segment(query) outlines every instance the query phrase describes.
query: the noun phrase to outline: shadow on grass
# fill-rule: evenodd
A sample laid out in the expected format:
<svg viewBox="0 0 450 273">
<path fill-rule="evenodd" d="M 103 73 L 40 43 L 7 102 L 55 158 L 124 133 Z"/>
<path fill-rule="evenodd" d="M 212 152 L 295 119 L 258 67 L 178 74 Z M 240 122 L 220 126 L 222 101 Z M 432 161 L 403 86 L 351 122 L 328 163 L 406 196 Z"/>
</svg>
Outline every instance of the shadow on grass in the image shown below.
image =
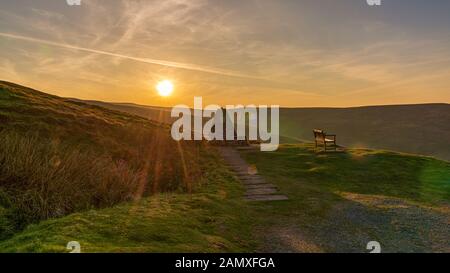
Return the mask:
<svg viewBox="0 0 450 273">
<path fill-rule="evenodd" d="M 262 251 L 299 252 L 307 251 L 320 252 L 367 252 L 366 245 L 369 241 L 375 240 L 381 243 L 385 252 L 448 252 L 450 234 L 448 227 L 450 211 L 449 201 L 450 185 L 450 163 L 431 158 L 390 152 L 359 149 L 352 149 L 338 153 L 315 153 L 313 145 L 303 144 L 301 145 L 283 145 L 278 151 L 270 153 L 244 152 L 244 157 L 251 163 L 256 164 L 258 171 L 279 187 L 281 192 L 289 196 L 289 201 L 273 203 L 253 204 L 255 211 L 260 217 L 260 235 L 263 239 Z"/>
<path fill-rule="evenodd" d="M 309 144 L 282 146 L 279 151 L 270 153 L 245 153 L 248 160 L 257 165 L 261 173 L 276 179 L 290 179 L 321 190 L 331 192 L 339 191 L 388 196 L 402 198 L 417 201 L 433 203 L 450 201 L 450 163 L 431 158 L 391 152 L 359 149 L 351 149 L 341 152 L 316 153 L 313 146 Z"/>
</svg>

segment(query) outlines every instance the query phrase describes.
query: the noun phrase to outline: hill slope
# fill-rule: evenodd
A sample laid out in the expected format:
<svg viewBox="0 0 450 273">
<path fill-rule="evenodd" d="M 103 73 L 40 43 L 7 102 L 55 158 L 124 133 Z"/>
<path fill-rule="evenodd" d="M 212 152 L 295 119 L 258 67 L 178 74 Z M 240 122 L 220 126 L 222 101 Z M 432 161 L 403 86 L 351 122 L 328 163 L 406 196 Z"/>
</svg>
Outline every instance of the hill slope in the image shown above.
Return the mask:
<svg viewBox="0 0 450 273">
<path fill-rule="evenodd" d="M 255 247 L 248 205 L 242 198 L 242 187 L 238 181 L 232 177 L 231 173 L 224 168 L 216 154 L 206 150 L 206 155 L 201 163 L 205 173 L 200 182 L 203 186 L 191 194 L 180 194 L 172 193 L 156 194 L 138 201 L 125 203 L 109 208 L 76 213 L 60 218 L 43 221 L 38 224 L 29 226 L 22 232 L 7 240 L 0 241 L 0 252 L 68 252 L 66 245 L 71 241 L 76 241 L 80 243 L 82 252 L 201 252 L 251 252 Z"/>
<path fill-rule="evenodd" d="M 243 201 L 242 187 L 224 167 L 214 153 L 209 154 L 203 167 L 207 174 L 201 182 L 204 186 L 192 195 L 178 194 L 168 194 L 156 195 L 137 202 L 124 204 L 111 208 L 80 213 L 30 226 L 26 230 L 10 239 L 0 243 L 0 252 L 67 252 L 64 245 L 73 240 L 79 241 L 83 252 L 285 252 L 367 252 L 366 243 L 375 240 L 381 243 L 382 252 L 450 252 L 450 232 L 448 225 L 450 218 L 450 164 L 436 159 L 382 151 L 350 149 L 342 153 L 316 153 L 312 144 L 282 145 L 277 152 L 263 153 L 256 151 L 241 151 L 249 163 L 255 164 L 259 173 L 290 198 L 286 201 L 249 203 Z"/>
<path fill-rule="evenodd" d="M 242 152 L 248 163 L 255 164 L 260 174 L 277 186 L 282 194 L 286 194 L 290 200 L 283 202 L 258 204 L 254 222 L 258 222 L 257 234 L 262 241 L 260 251 L 279 252 L 368 252 L 366 248 L 368 241 L 379 241 L 382 252 L 450 252 L 450 163 L 431 158 L 385 151 L 358 149 L 348 149 L 344 152 L 316 153 L 313 144 L 284 144 L 277 152 L 265 153 L 250 151 Z"/>
<path fill-rule="evenodd" d="M 348 147 L 358 147 L 390 150 L 431 156 L 450 161 L 450 104 L 423 104 L 419 105 L 401 105 L 346 108 L 280 108 L 280 127 L 281 141 L 286 144 L 301 141 L 313 141 L 312 130 L 316 128 L 322 129 L 328 132 L 337 134 L 339 144 Z M 87 101 L 87 103 L 131 113 L 157 121 L 170 123 L 170 108 L 143 106 L 132 104 L 123 104 Z"/>
<path fill-rule="evenodd" d="M 281 134 L 287 137 L 312 140 L 312 128 L 321 128 L 327 132 L 337 134 L 339 144 L 349 147 L 358 147 L 384 149 L 433 156 L 450 161 L 450 104 L 424 104 L 418 105 L 378 106 L 368 107 L 346 108 L 340 109 L 336 108 L 284 109 L 280 112 Z"/>
<path fill-rule="evenodd" d="M 171 191 L 191 191 L 195 189 L 197 181 L 201 174 L 198 162 L 200 155 L 200 147 L 192 144 L 173 142 L 167 127 L 136 116 L 78 102 L 74 102 L 11 83 L 0 82 L 0 239 L 8 236 L 30 223 L 50 218 L 62 216 L 86 209 L 108 207 L 121 202 L 135 200 L 152 193 Z M 190 161 L 187 169 L 184 160 Z"/>
<path fill-rule="evenodd" d="M 67 100 L 78 102 L 99 106 L 105 108 L 119 111 L 139 116 L 144 118 L 162 123 L 168 124 L 172 124 L 172 119 L 170 116 L 171 109 L 166 107 L 157 107 L 140 105 L 129 103 L 111 103 L 99 101 L 91 100 L 82 100 L 74 98 L 70 98 Z"/>
</svg>

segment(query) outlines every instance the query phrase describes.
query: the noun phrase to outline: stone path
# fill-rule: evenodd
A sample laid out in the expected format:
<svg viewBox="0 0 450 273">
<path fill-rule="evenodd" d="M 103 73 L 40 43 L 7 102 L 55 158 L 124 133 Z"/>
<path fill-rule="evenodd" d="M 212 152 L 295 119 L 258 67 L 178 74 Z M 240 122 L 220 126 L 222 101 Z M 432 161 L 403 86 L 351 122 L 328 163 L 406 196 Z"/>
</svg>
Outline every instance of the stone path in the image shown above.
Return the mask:
<svg viewBox="0 0 450 273">
<path fill-rule="evenodd" d="M 262 176 L 258 175 L 256 168 L 247 164 L 241 157 L 238 151 L 236 149 L 238 148 L 228 147 L 219 147 L 219 150 L 226 163 L 229 168 L 235 172 L 237 176 L 245 186 L 246 190 L 245 199 L 251 201 L 268 201 L 287 200 L 288 198 L 287 196 L 279 194 L 276 186 L 265 181 L 265 180 Z M 248 149 L 252 149 L 250 146 Z"/>
</svg>

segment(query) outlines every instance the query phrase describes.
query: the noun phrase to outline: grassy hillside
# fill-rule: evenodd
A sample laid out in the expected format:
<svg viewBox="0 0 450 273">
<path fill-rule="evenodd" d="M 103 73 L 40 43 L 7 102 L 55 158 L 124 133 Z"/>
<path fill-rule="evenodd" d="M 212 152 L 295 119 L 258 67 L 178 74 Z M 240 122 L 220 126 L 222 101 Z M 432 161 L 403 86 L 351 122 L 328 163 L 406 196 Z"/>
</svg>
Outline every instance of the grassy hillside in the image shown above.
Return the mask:
<svg viewBox="0 0 450 273">
<path fill-rule="evenodd" d="M 281 192 L 289 197 L 289 201 L 274 203 L 260 203 L 252 206 L 256 214 L 254 222 L 258 221 L 256 232 L 262 240 L 260 251 L 305 252 L 367 252 L 366 247 L 367 243 L 374 240 L 380 242 L 383 252 L 450 252 L 450 163 L 430 158 L 377 150 L 352 149 L 336 153 L 316 153 L 312 144 L 299 145 L 283 145 L 278 152 L 264 153 L 249 151 L 242 152 L 247 161 L 255 165 L 261 174 L 271 182 L 279 187 Z"/>
<path fill-rule="evenodd" d="M 75 212 L 93 208 L 108 207 L 121 202 L 139 199 L 152 193 L 174 191 L 186 192 L 194 190 L 201 175 L 201 171 L 198 164 L 201 150 L 196 144 L 177 143 L 171 139 L 169 130 L 166 126 L 151 122 L 140 117 L 64 99 L 6 82 L 0 82 L 0 239 L 8 237 L 28 224 L 50 218 L 59 217 Z M 189 161 L 189 169 L 185 166 Z"/>
<path fill-rule="evenodd" d="M 351 147 L 383 149 L 431 156 L 450 161 L 450 104 L 424 104 L 420 105 L 402 105 L 347 108 L 280 108 L 280 125 L 281 143 L 295 143 L 301 141 L 313 141 L 312 129 L 319 128 L 338 135 L 338 141 L 340 145 Z M 134 114 L 154 120 L 166 122 L 170 121 L 170 109 L 166 108 L 143 106 L 132 104 L 119 104 L 89 101 L 87 102 L 93 104 Z"/>
<path fill-rule="evenodd" d="M 98 106 L 105 108 L 119 111 L 139 116 L 148 119 L 162 123 L 170 124 L 172 123 L 172 119 L 170 115 L 171 108 L 163 107 L 159 107 L 139 105 L 130 103 L 111 103 L 99 101 L 91 100 L 82 100 L 71 98 L 69 100 L 77 102 L 85 103 Z"/>
<path fill-rule="evenodd" d="M 76 213 L 62 218 L 44 221 L 39 224 L 30 226 L 21 233 L 8 240 L 0 242 L 0 252 L 69 252 L 66 248 L 67 243 L 71 241 L 78 241 L 81 245 L 81 252 L 240 252 L 251 252 L 256 243 L 251 231 L 252 225 L 247 204 L 242 199 L 242 186 L 223 166 L 215 154 L 205 151 L 207 156 L 200 164 L 206 172 L 200 182 L 202 187 L 192 194 L 177 194 L 171 193 L 157 194 L 139 201 L 121 204 L 112 208 Z"/>
<path fill-rule="evenodd" d="M 12 238 L 0 243 L 0 252 L 67 252 L 65 245 L 70 241 L 80 241 L 83 252 L 279 252 L 369 252 L 366 248 L 367 242 L 375 240 L 380 242 L 383 252 L 450 252 L 450 244 L 450 164 L 430 158 L 380 151 L 353 149 L 340 153 L 316 153 L 310 144 L 283 145 L 278 152 L 262 153 L 255 151 L 243 151 L 242 155 L 268 180 L 279 187 L 281 192 L 289 197 L 288 201 L 248 203 L 242 200 L 243 188 L 223 166 L 215 153 L 210 153 L 202 164 L 206 174 L 201 181 L 202 187 L 193 195 L 177 194 L 160 194 L 135 202 L 120 205 L 112 208 L 73 214 L 59 219 L 46 221 L 29 227 Z"/>
</svg>

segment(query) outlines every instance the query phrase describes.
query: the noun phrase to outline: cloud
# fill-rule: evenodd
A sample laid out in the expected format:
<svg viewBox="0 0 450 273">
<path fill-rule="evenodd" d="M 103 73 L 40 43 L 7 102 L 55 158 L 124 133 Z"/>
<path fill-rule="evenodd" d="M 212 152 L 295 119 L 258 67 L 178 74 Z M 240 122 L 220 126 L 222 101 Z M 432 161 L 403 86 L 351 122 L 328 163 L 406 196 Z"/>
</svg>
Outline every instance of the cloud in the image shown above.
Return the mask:
<svg viewBox="0 0 450 273">
<path fill-rule="evenodd" d="M 366 103 L 366 95 L 376 94 L 380 101 L 394 93 L 409 89 L 411 94 L 421 92 L 425 85 L 436 86 L 436 90 L 426 90 L 440 95 L 450 81 L 432 75 L 445 75 L 450 56 L 448 31 L 424 26 L 435 19 L 433 18 L 417 27 L 410 27 L 402 21 L 414 21 L 408 10 L 385 11 L 383 6 L 376 10 L 348 1 L 277 1 L 135 0 L 85 1 L 81 7 L 73 8 L 51 0 L 31 1 L 17 0 L 8 4 L 0 3 L 0 62 L 2 75 L 19 75 L 30 82 L 37 79 L 54 90 L 65 89 L 77 96 L 81 85 L 84 93 L 112 100 L 128 100 L 151 103 L 147 85 L 166 77 L 178 82 L 179 90 L 187 98 L 193 94 L 233 100 L 242 95 L 247 100 L 275 100 L 279 103 L 292 106 L 306 101 L 312 105 L 344 105 Z M 424 82 L 409 81 L 408 78 L 420 79 Z M 444 94 L 442 101 L 449 100 Z"/>
<path fill-rule="evenodd" d="M 8 33 L 0 32 L 0 36 L 8 38 L 15 39 L 58 47 L 68 49 L 87 52 L 97 54 L 120 58 L 139 62 L 149 64 L 158 65 L 176 68 L 189 70 L 208 73 L 217 74 L 225 76 L 248 78 L 257 79 L 261 79 L 260 77 L 252 76 L 237 72 L 221 69 L 210 67 L 202 66 L 194 64 L 174 62 L 173 61 L 161 60 L 146 58 L 135 57 L 127 55 L 94 49 L 50 41 Z"/>
</svg>

